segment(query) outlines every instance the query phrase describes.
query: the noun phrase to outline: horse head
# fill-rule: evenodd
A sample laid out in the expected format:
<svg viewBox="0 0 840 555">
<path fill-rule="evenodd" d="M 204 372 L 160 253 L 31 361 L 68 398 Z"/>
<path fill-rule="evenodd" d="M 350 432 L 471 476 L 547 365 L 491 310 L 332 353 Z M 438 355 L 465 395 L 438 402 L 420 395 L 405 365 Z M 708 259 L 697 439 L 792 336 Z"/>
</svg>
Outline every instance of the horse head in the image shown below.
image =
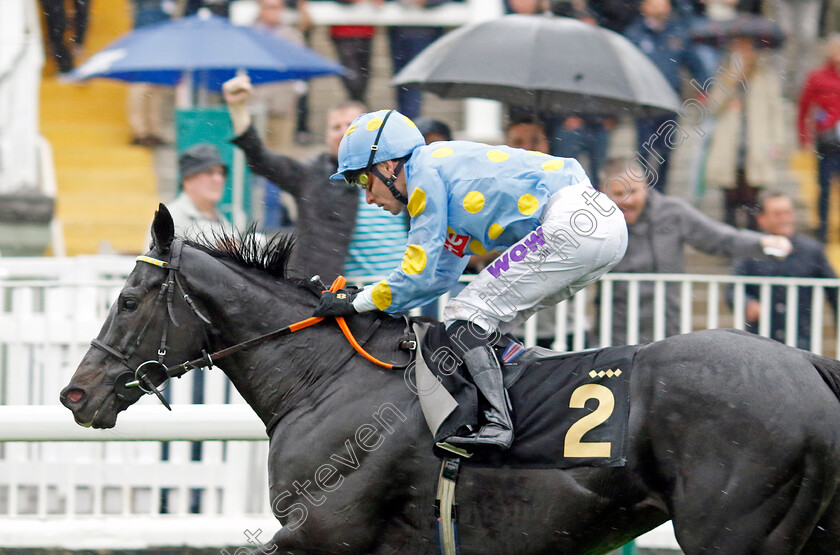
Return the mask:
<svg viewBox="0 0 840 555">
<path fill-rule="evenodd" d="M 77 423 L 85 427 L 110 428 L 115 425 L 118 413 L 135 403 L 146 393 L 155 393 L 166 404 L 159 390 L 169 379 L 171 372 L 166 366 L 200 356 L 206 346 L 206 319 L 188 296 L 178 275 L 182 242 L 174 237 L 173 219 L 165 206 L 161 204 L 152 223 L 153 248 L 147 255 L 138 257 L 136 266 L 129 276 L 100 331 L 68 384 L 60 393 L 60 401 L 72 412 Z"/>
</svg>

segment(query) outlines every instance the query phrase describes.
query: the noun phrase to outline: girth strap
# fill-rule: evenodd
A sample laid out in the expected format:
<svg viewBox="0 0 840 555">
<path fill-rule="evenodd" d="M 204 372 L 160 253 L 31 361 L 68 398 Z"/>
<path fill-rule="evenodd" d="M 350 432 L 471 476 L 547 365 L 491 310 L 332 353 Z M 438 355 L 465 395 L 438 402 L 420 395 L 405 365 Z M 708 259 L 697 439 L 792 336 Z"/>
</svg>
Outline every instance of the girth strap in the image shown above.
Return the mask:
<svg viewBox="0 0 840 555">
<path fill-rule="evenodd" d="M 442 461 L 435 503 L 435 513 L 437 524 L 440 552 L 444 555 L 457 555 L 458 551 L 457 536 L 457 505 L 454 500 L 455 489 L 459 472 L 460 460 L 456 458 L 444 458 Z"/>
</svg>

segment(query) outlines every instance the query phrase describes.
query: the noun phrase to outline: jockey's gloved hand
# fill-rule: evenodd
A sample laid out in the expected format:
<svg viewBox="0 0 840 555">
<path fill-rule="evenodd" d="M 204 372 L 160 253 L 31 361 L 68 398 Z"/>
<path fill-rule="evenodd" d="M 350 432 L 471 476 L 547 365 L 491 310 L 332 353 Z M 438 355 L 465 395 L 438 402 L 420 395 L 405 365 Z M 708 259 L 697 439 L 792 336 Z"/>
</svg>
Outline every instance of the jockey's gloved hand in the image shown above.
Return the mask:
<svg viewBox="0 0 840 555">
<path fill-rule="evenodd" d="M 336 292 L 324 291 L 321 296 L 320 301 L 312 315 L 316 317 L 340 317 L 353 315 L 357 313 L 352 303 L 359 289 L 352 287 L 345 289 L 340 289 Z"/>
</svg>

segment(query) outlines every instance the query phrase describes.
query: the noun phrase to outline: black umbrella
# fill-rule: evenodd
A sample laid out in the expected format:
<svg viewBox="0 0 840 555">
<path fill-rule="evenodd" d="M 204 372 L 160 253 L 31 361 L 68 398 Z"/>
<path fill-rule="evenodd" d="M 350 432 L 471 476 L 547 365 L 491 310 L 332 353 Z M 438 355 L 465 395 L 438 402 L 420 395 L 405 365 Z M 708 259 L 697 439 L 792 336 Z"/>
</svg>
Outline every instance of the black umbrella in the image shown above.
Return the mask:
<svg viewBox="0 0 840 555">
<path fill-rule="evenodd" d="M 717 47 L 726 47 L 732 38 L 739 37 L 752 38 L 757 46 L 763 48 L 777 48 L 782 46 L 785 40 L 785 34 L 777 23 L 765 17 L 751 14 L 741 14 L 732 19 L 720 21 L 706 20 L 693 27 L 690 32 L 692 40 Z"/>
<path fill-rule="evenodd" d="M 680 105 L 678 97 L 661 73 L 645 55 L 626 39 L 617 33 L 572 19 L 546 16 L 509 15 L 491 21 L 459 28 L 431 44 L 394 77 L 392 84 L 414 86 L 447 98 L 487 98 L 544 112 L 576 112 L 582 114 L 650 116 L 677 111 Z"/>
</svg>

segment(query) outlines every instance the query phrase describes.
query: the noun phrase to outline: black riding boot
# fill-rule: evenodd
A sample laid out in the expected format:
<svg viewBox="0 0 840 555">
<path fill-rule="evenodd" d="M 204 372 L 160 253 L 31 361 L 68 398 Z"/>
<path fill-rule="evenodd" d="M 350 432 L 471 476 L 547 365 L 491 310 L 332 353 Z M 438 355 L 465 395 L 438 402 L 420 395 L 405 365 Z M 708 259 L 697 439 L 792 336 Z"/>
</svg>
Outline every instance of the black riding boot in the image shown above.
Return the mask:
<svg viewBox="0 0 840 555">
<path fill-rule="evenodd" d="M 455 343 L 470 349 L 462 355 L 473 381 L 490 406 L 483 413 L 487 423 L 477 432 L 464 436 L 450 436 L 445 442 L 459 446 L 489 445 L 507 450 L 513 442 L 513 427 L 509 411 L 507 394 L 504 388 L 501 368 L 493 350 L 484 339 L 477 338 L 469 332 L 468 322 L 456 321 L 446 330 L 456 338 Z M 464 330 L 458 334 L 459 329 Z"/>
</svg>

